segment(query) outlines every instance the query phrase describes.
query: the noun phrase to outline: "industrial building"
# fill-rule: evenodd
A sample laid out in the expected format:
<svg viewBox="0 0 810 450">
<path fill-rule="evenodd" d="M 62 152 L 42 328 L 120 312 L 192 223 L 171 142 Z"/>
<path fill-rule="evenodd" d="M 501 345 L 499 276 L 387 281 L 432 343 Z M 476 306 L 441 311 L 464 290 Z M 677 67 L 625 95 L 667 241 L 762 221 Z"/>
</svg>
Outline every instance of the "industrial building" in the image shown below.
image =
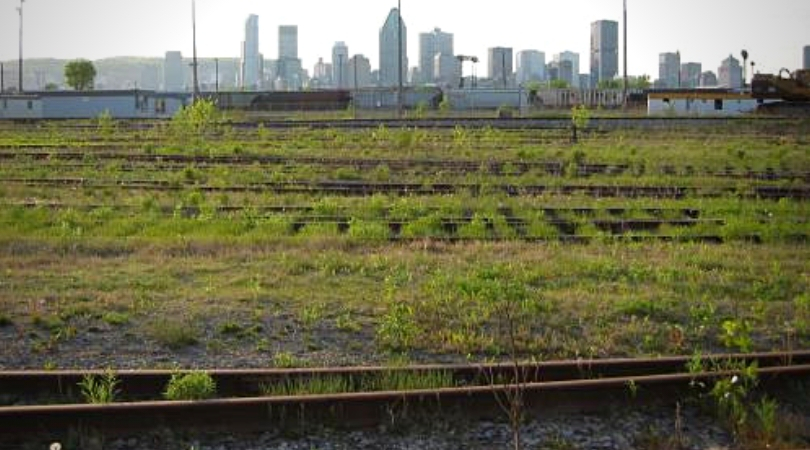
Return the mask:
<svg viewBox="0 0 810 450">
<path fill-rule="evenodd" d="M 29 92 L 19 95 L 0 95 L 0 119 L 92 119 L 106 113 L 117 119 L 149 119 L 170 118 L 181 108 L 190 103 L 191 98 L 189 94 L 181 93 L 169 93 L 139 90 L 129 90 L 125 91 L 63 91 Z"/>
<path fill-rule="evenodd" d="M 656 90 L 648 92 L 648 115 L 673 116 L 730 116 L 754 113 L 758 106 L 769 101 L 754 99 L 750 94 L 728 89 L 683 89 L 681 90 L 666 90 L 662 91 Z"/>
</svg>

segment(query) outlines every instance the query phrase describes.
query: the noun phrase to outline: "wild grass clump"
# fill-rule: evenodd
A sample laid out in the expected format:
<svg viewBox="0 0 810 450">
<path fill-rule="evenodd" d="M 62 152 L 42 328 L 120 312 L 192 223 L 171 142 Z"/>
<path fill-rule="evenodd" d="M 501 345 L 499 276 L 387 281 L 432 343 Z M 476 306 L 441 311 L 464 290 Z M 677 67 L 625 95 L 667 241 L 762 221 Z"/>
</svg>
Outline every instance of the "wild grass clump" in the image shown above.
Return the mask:
<svg viewBox="0 0 810 450">
<path fill-rule="evenodd" d="M 174 319 L 164 318 L 153 322 L 149 328 L 149 335 L 160 344 L 172 350 L 178 350 L 195 345 L 199 342 L 199 331 L 194 323 L 187 319 Z"/>
<path fill-rule="evenodd" d="M 120 393 L 118 386 L 120 381 L 112 370 L 107 370 L 104 374 L 99 376 L 86 374 L 78 385 L 84 398 L 87 403 L 96 404 L 101 404 L 112 403 Z"/>
</svg>

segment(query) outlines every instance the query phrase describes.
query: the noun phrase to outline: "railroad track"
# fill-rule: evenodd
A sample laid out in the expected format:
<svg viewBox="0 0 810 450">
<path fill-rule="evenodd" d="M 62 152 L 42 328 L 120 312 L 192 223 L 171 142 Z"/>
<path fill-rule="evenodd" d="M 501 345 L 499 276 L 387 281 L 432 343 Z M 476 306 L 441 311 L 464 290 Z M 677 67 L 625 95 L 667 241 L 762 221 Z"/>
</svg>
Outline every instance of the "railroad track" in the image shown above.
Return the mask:
<svg viewBox="0 0 810 450">
<path fill-rule="evenodd" d="M 251 166 L 258 164 L 282 166 L 301 165 L 315 165 L 335 168 L 350 167 L 362 170 L 373 169 L 384 166 L 393 171 L 406 171 L 418 168 L 427 169 L 428 173 L 447 172 L 460 174 L 483 173 L 494 175 L 522 175 L 533 170 L 560 177 L 570 171 L 578 177 L 587 177 L 597 175 L 623 175 L 644 169 L 627 164 L 581 163 L 569 168 L 567 163 L 562 161 L 531 161 L 517 160 L 487 161 L 432 159 L 338 158 L 297 156 L 269 156 L 251 155 L 229 156 L 225 155 L 211 156 L 168 154 L 139 154 L 108 152 L 89 153 L 57 150 L 49 151 L 14 153 L 0 152 L 0 160 L 28 159 L 40 161 L 86 161 L 69 167 L 78 168 L 90 168 L 99 166 L 91 161 L 122 161 L 149 164 L 151 169 L 172 170 L 184 170 L 190 163 L 199 168 L 222 165 Z M 810 183 L 810 172 L 778 171 L 772 168 L 757 171 L 751 169 L 737 170 L 733 166 L 717 170 L 708 169 L 698 170 L 689 165 L 680 170 L 670 165 L 656 169 L 654 173 L 669 176 L 701 176 L 723 178 L 765 180 L 798 180 Z M 135 165 L 120 170 L 136 170 Z"/>
<path fill-rule="evenodd" d="M 163 427 L 179 430 L 255 431 L 273 429 L 292 429 L 304 432 L 310 425 L 346 428 L 366 427 L 406 419 L 409 415 L 460 414 L 466 418 L 493 418 L 503 414 L 498 404 L 517 391 L 523 393 L 528 411 L 598 411 L 603 408 L 680 400 L 697 393 L 695 386 L 735 376 L 745 367 L 756 365 L 760 389 L 767 391 L 782 389 L 791 381 L 810 381 L 810 352 L 705 356 L 701 358 L 675 357 L 652 359 L 584 360 L 514 365 L 477 365 L 277 370 L 214 370 L 207 372 L 217 384 L 217 399 L 201 401 L 162 401 L 161 394 L 174 371 L 126 371 L 115 374 L 120 383 L 122 403 L 104 404 L 75 404 L 78 383 L 86 376 L 100 376 L 102 371 L 0 372 L 0 396 L 16 399 L 15 404 L 0 407 L 0 442 L 11 445 L 34 440 L 45 442 L 62 440 L 78 430 L 110 437 L 135 434 Z M 411 389 L 367 382 L 373 380 L 409 377 L 430 379 L 435 374 L 443 374 L 439 387 L 424 388 L 417 383 L 410 383 Z M 341 389 L 309 395 L 304 387 L 320 379 L 350 379 Z M 268 391 L 269 386 L 303 386 L 299 391 Z M 56 404 L 38 404 L 42 398 L 68 403 Z"/>
<path fill-rule="evenodd" d="M 470 183 L 377 183 L 346 181 L 291 181 L 254 183 L 241 185 L 221 186 L 204 185 L 191 182 L 175 182 L 160 180 L 138 180 L 100 181 L 84 178 L 9 178 L 0 178 L 0 183 L 32 186 L 98 188 L 113 188 L 135 190 L 174 191 L 191 189 L 206 192 L 268 192 L 288 194 L 321 194 L 351 196 L 368 196 L 379 194 L 410 196 L 448 195 L 463 193 L 478 196 L 488 193 L 500 193 L 511 197 L 549 195 L 567 195 L 580 194 L 598 198 L 648 198 L 681 199 L 689 197 L 700 197 L 707 198 L 731 195 L 749 198 L 776 200 L 785 198 L 800 200 L 810 199 L 810 188 L 800 187 L 756 186 L 739 191 L 737 187 L 719 187 L 709 188 L 682 186 L 587 185 L 564 184 L 560 185 L 521 185 L 501 184 L 485 185 Z"/>
</svg>

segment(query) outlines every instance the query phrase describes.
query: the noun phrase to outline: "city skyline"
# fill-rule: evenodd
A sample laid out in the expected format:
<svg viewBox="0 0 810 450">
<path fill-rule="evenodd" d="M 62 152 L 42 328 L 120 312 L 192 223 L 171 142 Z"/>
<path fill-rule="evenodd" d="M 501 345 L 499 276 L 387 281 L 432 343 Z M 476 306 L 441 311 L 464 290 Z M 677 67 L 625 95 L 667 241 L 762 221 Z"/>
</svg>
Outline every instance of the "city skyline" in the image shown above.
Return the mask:
<svg viewBox="0 0 810 450">
<path fill-rule="evenodd" d="M 680 51 L 684 60 L 699 62 L 706 67 L 715 67 L 730 54 L 738 56 L 741 49 L 747 49 L 761 72 L 777 72 L 782 66 L 793 70 L 802 66 L 802 49 L 810 40 L 803 27 L 810 21 L 810 2 L 773 0 L 769 15 L 760 15 L 753 1 L 716 0 L 709 3 L 685 0 L 675 9 L 667 8 L 663 0 L 629 1 L 629 71 L 631 75 L 646 74 L 656 78 L 659 53 Z M 159 56 L 170 50 L 191 54 L 190 1 L 158 2 L 154 0 L 126 3 L 118 1 L 76 0 L 69 3 L 52 0 L 32 0 L 25 3 L 25 59 L 43 57 L 96 59 L 114 56 Z M 524 1 L 504 0 L 497 10 L 460 6 L 454 2 L 429 2 L 425 0 L 408 0 L 403 3 L 403 18 L 411 32 L 407 37 L 409 66 L 416 66 L 419 34 L 438 27 L 451 30 L 455 36 L 456 53 L 474 55 L 481 59 L 480 74 L 487 63 L 487 50 L 498 45 L 512 47 L 515 53 L 525 50 L 539 50 L 548 55 L 570 50 L 581 55 L 584 66 L 589 67 L 586 55 L 590 54 L 590 23 L 599 20 L 621 21 L 622 0 L 573 0 L 562 5 L 528 4 Z M 367 55 L 373 68 L 379 68 L 377 34 L 394 3 L 365 0 L 338 2 L 315 0 L 304 5 L 285 4 L 284 10 L 243 0 L 234 0 L 226 7 L 211 0 L 199 0 L 197 4 L 198 44 L 200 57 L 238 57 L 244 34 L 244 20 L 250 13 L 263 17 L 259 35 L 260 51 L 266 59 L 275 59 L 278 46 L 277 27 L 287 24 L 298 24 L 301 65 L 310 71 L 320 56 L 329 61 L 333 42 L 343 41 L 357 54 Z M 16 60 L 18 16 L 14 13 L 15 1 L 3 0 L 0 7 L 10 13 L 0 15 L 0 61 Z M 92 20 L 87 18 L 100 16 L 112 20 Z"/>
</svg>

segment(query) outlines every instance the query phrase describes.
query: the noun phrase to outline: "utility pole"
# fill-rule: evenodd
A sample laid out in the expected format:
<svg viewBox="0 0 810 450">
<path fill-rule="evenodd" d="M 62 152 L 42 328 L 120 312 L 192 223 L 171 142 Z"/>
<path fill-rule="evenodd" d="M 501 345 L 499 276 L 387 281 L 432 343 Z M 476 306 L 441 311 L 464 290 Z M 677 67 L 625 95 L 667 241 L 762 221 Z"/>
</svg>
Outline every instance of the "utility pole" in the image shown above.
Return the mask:
<svg viewBox="0 0 810 450">
<path fill-rule="evenodd" d="M 198 78 L 198 62 L 197 57 L 196 34 L 196 1 L 192 0 L 192 20 L 193 42 L 193 60 L 192 64 L 193 72 L 193 90 L 192 103 L 195 103 L 198 99 L 200 95 L 199 85 Z"/>
<path fill-rule="evenodd" d="M 403 40 L 402 31 L 402 21 L 401 0 L 398 0 L 398 7 L 397 11 L 398 21 L 398 97 L 397 103 L 398 113 L 398 117 L 402 119 L 403 113 L 403 65 L 402 38 Z"/>
<path fill-rule="evenodd" d="M 219 93 L 219 62 L 218 58 L 215 58 L 215 90 L 218 95 Z"/>
<path fill-rule="evenodd" d="M 0 94 L 4 93 L 5 89 L 4 80 L 4 65 L 1 61 L 0 64 Z"/>
<path fill-rule="evenodd" d="M 628 92 L 628 62 L 627 39 L 628 34 L 627 33 L 628 24 L 627 21 L 627 0 L 624 0 L 623 17 L 623 54 L 624 52 L 623 61 L 623 91 L 624 107 L 627 108 Z"/>
<path fill-rule="evenodd" d="M 23 93 L 24 90 L 23 85 L 23 4 L 25 0 L 20 0 L 20 6 L 17 8 L 19 13 L 19 43 L 18 80 L 18 89 L 19 93 Z"/>
</svg>

